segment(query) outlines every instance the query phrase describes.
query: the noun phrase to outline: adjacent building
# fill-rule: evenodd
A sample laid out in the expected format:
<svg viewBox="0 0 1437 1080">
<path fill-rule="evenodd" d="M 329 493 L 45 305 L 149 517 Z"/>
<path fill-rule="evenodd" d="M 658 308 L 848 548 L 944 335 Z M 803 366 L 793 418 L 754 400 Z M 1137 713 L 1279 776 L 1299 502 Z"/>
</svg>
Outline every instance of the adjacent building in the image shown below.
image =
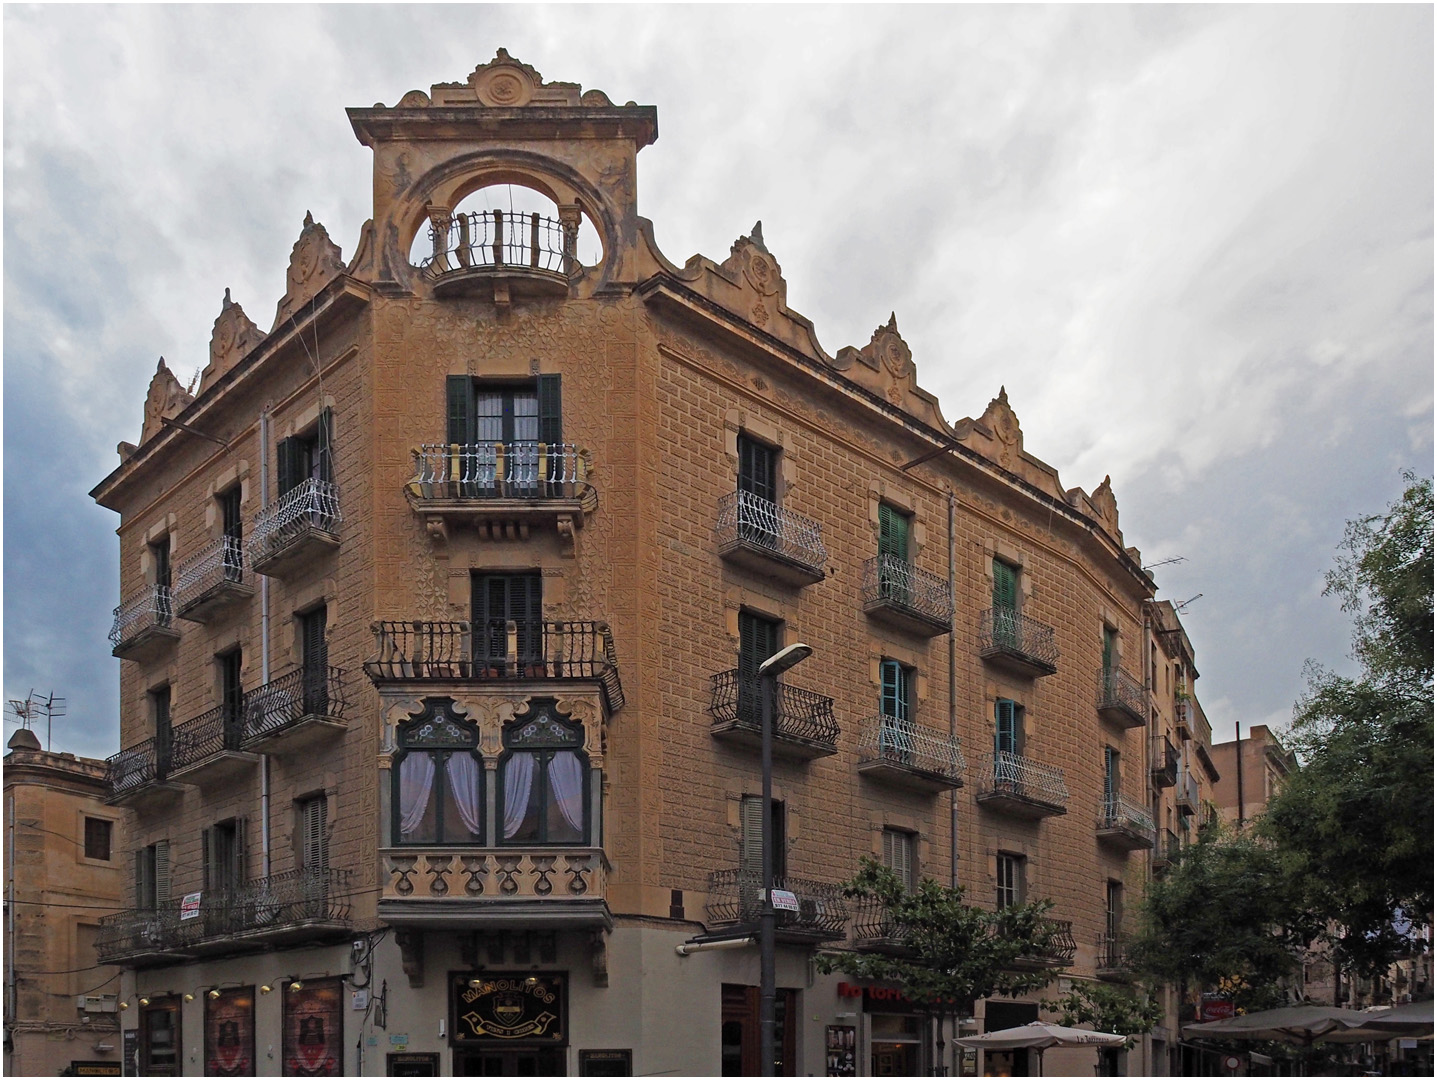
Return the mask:
<svg viewBox="0 0 1437 1080">
<path fill-rule="evenodd" d="M 1271 798 L 1279 791 L 1284 780 L 1297 766 L 1295 755 L 1284 748 L 1278 737 L 1265 725 L 1252 725 L 1244 738 L 1239 731 L 1234 739 L 1216 744 L 1212 749 L 1213 759 L 1223 778 L 1214 788 L 1214 798 L 1221 820 L 1243 827 L 1262 814 Z"/>
<path fill-rule="evenodd" d="M 785 645 L 805 641 L 814 655 L 786 676 L 777 703 L 773 836 L 782 884 L 797 900 L 779 925 L 780 1066 L 786 1074 L 909 1075 L 944 1069 L 1024 1069 L 1025 1060 L 931 1060 L 931 1038 L 897 994 L 815 974 L 817 948 L 886 948 L 881 917 L 844 899 L 840 886 L 870 854 L 906 877 L 959 882 L 979 904 L 1053 899 L 1048 946 L 1025 962 L 1075 980 L 1121 975 L 1122 908 L 1151 874 L 1159 821 L 1176 837 L 1202 797 L 1172 787 L 1215 772 L 1192 692 L 1191 649 L 1127 544 L 1109 480 L 1086 493 L 1032 454 L 1005 391 L 954 425 L 926 390 L 892 316 L 865 343 L 825 352 L 810 321 L 787 306 L 785 279 L 757 224 L 721 259 L 668 260 L 637 207 L 637 153 L 657 137 L 656 110 L 543 78 L 502 51 L 466 78 L 348 113 L 356 137 L 373 151 L 373 214 L 347 261 L 322 225 L 306 217 L 269 330 L 226 294 L 196 397 L 161 362 L 145 405 L 142 436 L 92 494 L 120 515 L 121 590 L 112 637 L 121 665 L 121 751 L 108 763 L 109 802 L 133 810 L 128 906 L 102 926 L 101 958 L 125 968 L 126 1025 L 141 1074 L 757 1074 L 760 804 L 758 663 Z M 979 1004 L 964 1033 L 1038 1018 L 1040 994 Z M 1126 1065 L 1136 1075 L 1165 1065 L 1148 1040 Z"/>
</svg>

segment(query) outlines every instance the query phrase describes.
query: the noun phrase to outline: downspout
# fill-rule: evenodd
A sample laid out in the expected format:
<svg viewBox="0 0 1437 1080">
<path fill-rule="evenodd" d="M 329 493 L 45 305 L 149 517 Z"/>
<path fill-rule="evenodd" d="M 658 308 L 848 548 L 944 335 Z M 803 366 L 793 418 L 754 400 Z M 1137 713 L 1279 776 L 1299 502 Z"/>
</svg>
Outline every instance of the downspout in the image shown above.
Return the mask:
<svg viewBox="0 0 1437 1080">
<path fill-rule="evenodd" d="M 270 792 L 270 756 L 266 753 L 261 755 L 260 767 L 261 777 L 261 825 L 262 875 L 267 883 L 271 875 Z M 268 575 L 260 575 L 261 616 L 260 631 L 261 663 L 261 684 L 267 686 L 270 681 L 270 581 Z M 261 510 L 269 507 L 269 407 L 267 403 L 259 416 L 259 450 Z"/>
<path fill-rule="evenodd" d="M 948 640 L 948 696 L 950 745 L 956 745 L 957 735 L 956 688 L 956 630 L 950 625 Z M 956 612 L 955 495 L 950 484 L 948 491 L 947 520 L 948 544 L 948 580 L 952 617 Z M 950 847 L 951 887 L 958 888 L 958 800 L 956 788 L 950 788 Z"/>
<path fill-rule="evenodd" d="M 1149 695 L 1144 704 L 1144 728 L 1148 733 L 1142 758 L 1145 764 L 1143 780 L 1144 787 L 1149 791 L 1149 805 L 1154 811 L 1154 844 L 1161 843 L 1159 806 L 1161 800 L 1153 798 L 1152 776 L 1153 732 L 1147 722 L 1152 716 L 1152 700 L 1156 695 L 1156 674 L 1153 643 L 1155 638 L 1152 623 L 1152 602 L 1150 598 L 1142 602 L 1143 620 L 1142 649 L 1145 672 L 1145 684 L 1149 689 Z M 1139 1040 L 1143 1071 L 1147 1075 L 1153 1075 L 1152 1039 L 1145 1033 Z M 1148 861 L 1148 879 L 1152 877 L 1152 861 Z"/>
</svg>

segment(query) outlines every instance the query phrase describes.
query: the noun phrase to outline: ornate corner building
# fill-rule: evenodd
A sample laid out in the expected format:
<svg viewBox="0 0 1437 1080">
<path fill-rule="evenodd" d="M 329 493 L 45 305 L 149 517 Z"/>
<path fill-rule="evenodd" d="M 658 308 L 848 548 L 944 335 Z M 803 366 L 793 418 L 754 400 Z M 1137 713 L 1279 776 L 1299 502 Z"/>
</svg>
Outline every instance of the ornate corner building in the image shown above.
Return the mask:
<svg viewBox="0 0 1437 1080">
<path fill-rule="evenodd" d="M 1190 717 L 1191 645 L 1166 625 L 1135 548 L 1125 547 L 1109 482 L 1086 494 L 1029 452 L 1003 390 L 973 419 L 945 422 L 891 316 L 863 346 L 825 353 L 810 322 L 787 306 L 785 277 L 756 225 L 722 260 L 668 261 L 637 209 L 637 153 L 657 137 L 656 110 L 543 78 L 502 51 L 463 80 L 348 113 L 357 138 L 373 151 L 373 211 L 348 262 L 320 224 L 305 218 L 271 330 L 263 331 L 227 293 L 195 397 L 160 363 L 145 405 L 143 435 L 92 495 L 119 514 L 122 596 L 111 639 L 122 664 L 122 748 L 108 764 L 109 802 L 133 811 L 131 905 L 101 927 L 101 958 L 126 968 L 126 1045 L 140 1074 L 737 1074 L 758 1072 L 758 950 L 752 946 L 760 869 L 757 663 L 788 643 L 808 642 L 814 655 L 786 677 L 777 699 L 773 835 L 781 884 L 797 901 L 779 920 L 781 1070 L 794 1074 L 914 1074 L 930 1070 L 931 1039 L 902 997 L 814 973 L 818 947 L 885 948 L 882 918 L 845 900 L 839 885 L 871 854 L 907 877 L 958 881 L 978 903 L 1053 899 L 1052 951 L 1030 962 L 1077 979 L 1120 977 L 1120 910 L 1161 860 L 1171 790 L 1207 752 Z M 978 1004 L 974 1023 L 998 1028 L 1038 1016 L 1037 996 Z M 1130 1071 L 1164 1070 L 1166 1048 L 1146 1039 Z"/>
</svg>

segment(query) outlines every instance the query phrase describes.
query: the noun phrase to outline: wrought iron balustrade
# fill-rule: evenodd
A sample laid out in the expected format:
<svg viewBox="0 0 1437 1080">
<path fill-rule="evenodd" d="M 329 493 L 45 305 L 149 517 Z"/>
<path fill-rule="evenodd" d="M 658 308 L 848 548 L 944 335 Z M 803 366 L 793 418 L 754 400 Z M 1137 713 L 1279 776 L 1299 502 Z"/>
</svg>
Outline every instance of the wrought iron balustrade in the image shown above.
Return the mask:
<svg viewBox="0 0 1437 1080">
<path fill-rule="evenodd" d="M 1100 801 L 1098 813 L 1098 829 L 1120 829 L 1145 835 L 1151 840 L 1156 827 L 1152 817 L 1147 808 L 1125 795 L 1116 794 L 1107 796 Z"/>
<path fill-rule="evenodd" d="M 290 544 L 311 533 L 319 533 L 335 537 L 342 519 L 338 490 L 335 484 L 312 477 L 306 479 L 256 515 L 253 531 L 249 544 L 249 561 L 252 566 L 259 566 L 280 553 Z"/>
<path fill-rule="evenodd" d="M 301 667 L 246 694 L 243 709 L 243 740 L 246 744 L 273 735 L 310 717 L 331 717 L 344 720 L 347 710 L 347 681 L 344 670 L 337 668 Z"/>
<path fill-rule="evenodd" d="M 1015 608 L 997 607 L 981 612 L 979 628 L 979 650 L 982 657 L 1008 656 L 1021 661 L 1027 666 L 1036 669 L 1033 673 L 1055 673 L 1059 657 L 1054 628 L 1028 617 Z"/>
<path fill-rule="evenodd" d="M 535 213 L 516 213 L 495 209 L 458 215 L 431 225 L 430 234 L 434 252 L 421 263 L 421 269 L 432 279 L 459 271 L 509 267 L 541 271 L 565 277 L 581 268 L 575 256 L 579 221 L 567 226 L 563 221 Z"/>
<path fill-rule="evenodd" d="M 736 491 L 720 498 L 716 534 L 720 555 L 725 556 L 740 550 L 754 552 L 793 564 L 805 575 L 814 579 L 822 579 L 827 556 L 822 537 L 822 525 L 815 520 L 782 508 L 773 502 L 746 491 Z"/>
<path fill-rule="evenodd" d="M 1121 668 L 1110 668 L 1098 672 L 1096 702 L 1098 711 L 1106 717 L 1131 726 L 1141 725 L 1147 721 L 1147 692 L 1143 683 Z"/>
<path fill-rule="evenodd" d="M 525 680 L 583 680 L 600 682 L 611 712 L 621 708 L 624 701 L 612 633 L 606 622 L 555 620 L 506 620 L 470 621 L 386 620 L 372 623 L 378 655 L 363 666 L 374 681 Z"/>
<path fill-rule="evenodd" d="M 450 900 L 503 899 L 568 901 L 575 900 L 603 901 L 606 896 L 608 862 L 601 848 L 430 848 L 394 847 L 382 852 L 385 875 L 381 896 L 384 901 L 445 899 Z"/>
<path fill-rule="evenodd" d="M 1151 741 L 1152 769 L 1152 780 L 1155 787 L 1170 787 L 1176 784 L 1179 765 L 1179 754 L 1165 735 L 1154 735 Z"/>
<path fill-rule="evenodd" d="M 977 796 L 1002 796 L 1034 802 L 1061 810 L 1066 808 L 1068 796 L 1063 770 L 1043 764 L 1010 751 L 999 751 L 983 757 Z"/>
<path fill-rule="evenodd" d="M 106 762 L 106 785 L 109 799 L 113 801 L 135 793 L 152 784 L 166 781 L 171 765 L 170 748 L 168 743 L 161 747 L 160 740 L 152 737 L 109 757 Z"/>
<path fill-rule="evenodd" d="M 572 444 L 532 442 L 488 442 L 472 444 L 425 444 L 413 451 L 415 472 L 408 489 L 418 499 L 455 498 L 485 500 L 509 499 L 538 500 L 580 499 L 591 468 L 587 452 Z"/>
<path fill-rule="evenodd" d="M 798 899 L 798 912 L 780 911 L 775 914 L 777 930 L 832 938 L 843 937 L 848 916 L 848 902 L 838 885 L 785 876 L 775 876 L 773 889 L 793 892 Z M 762 873 L 739 869 L 716 870 L 710 875 L 707 920 L 714 925 L 758 923 L 762 907 Z"/>
<path fill-rule="evenodd" d="M 1191 772 L 1186 769 L 1182 769 L 1177 779 L 1175 795 L 1176 804 L 1179 811 L 1186 814 L 1196 814 L 1200 808 L 1200 800 L 1198 786 L 1196 779 Z"/>
<path fill-rule="evenodd" d="M 244 706 L 242 700 L 233 703 L 223 704 L 173 728 L 171 739 L 171 769 L 177 773 L 223 752 L 240 750 L 244 734 L 243 728 Z"/>
<path fill-rule="evenodd" d="M 951 627 L 953 611 L 953 598 L 947 579 L 920 569 L 908 560 L 886 553 L 866 561 L 863 569 L 862 596 L 866 608 L 877 605 L 892 605 L 906 610 L 933 624 Z"/>
<path fill-rule="evenodd" d="M 850 900 L 851 910 L 851 935 L 855 944 L 898 944 L 897 926 L 885 905 L 870 896 Z"/>
<path fill-rule="evenodd" d="M 226 535 L 208 545 L 195 555 L 180 564 L 177 571 L 174 600 L 176 608 L 183 612 L 215 590 L 226 585 L 243 585 L 245 580 L 244 544 L 238 537 Z"/>
<path fill-rule="evenodd" d="M 789 738 L 834 746 L 840 731 L 833 711 L 833 698 L 781 682 L 777 686 L 774 716 L 774 738 Z M 738 668 L 713 675 L 710 712 L 717 724 L 733 725 L 754 733 L 761 733 L 762 717 L 762 699 L 761 680 L 757 674 L 741 673 Z"/>
<path fill-rule="evenodd" d="M 178 901 L 164 901 L 150 908 L 124 910 L 101 918 L 96 934 L 95 947 L 97 958 L 103 963 L 147 953 L 159 954 L 177 949 L 181 940 Z"/>
<path fill-rule="evenodd" d="M 1072 931 L 1072 924 L 1070 920 L 1043 918 L 1036 923 L 1032 950 L 1017 958 L 1014 966 L 1023 969 L 1070 966 L 1076 952 L 1077 946 Z M 996 934 L 1004 932 L 995 928 Z"/>
<path fill-rule="evenodd" d="M 121 649 L 145 632 L 160 628 L 170 628 L 174 615 L 174 600 L 170 587 L 166 585 L 151 584 L 138 591 L 114 609 L 114 619 L 109 637 L 113 648 Z"/>
<path fill-rule="evenodd" d="M 1105 933 L 1100 935 L 1097 942 L 1095 967 L 1098 971 L 1112 973 L 1125 971 L 1127 967 L 1127 948 L 1123 935 Z"/>
<path fill-rule="evenodd" d="M 1181 849 L 1181 845 L 1178 837 L 1172 830 L 1164 828 L 1159 830 L 1153 856 L 1153 864 L 1155 868 L 1166 866 L 1174 860 Z"/>
<path fill-rule="evenodd" d="M 860 766 L 870 762 L 882 762 L 944 778 L 956 786 L 962 783 L 965 764 L 959 739 L 911 720 L 904 720 L 890 716 L 880 715 L 864 720 L 860 727 L 859 753 Z"/>
</svg>

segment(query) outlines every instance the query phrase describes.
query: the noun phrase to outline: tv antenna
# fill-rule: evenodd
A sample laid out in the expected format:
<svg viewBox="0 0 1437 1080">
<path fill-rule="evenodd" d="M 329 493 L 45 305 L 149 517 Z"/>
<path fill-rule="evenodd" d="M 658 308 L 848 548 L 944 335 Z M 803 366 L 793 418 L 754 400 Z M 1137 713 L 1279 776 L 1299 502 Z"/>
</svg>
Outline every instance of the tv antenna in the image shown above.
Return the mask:
<svg viewBox="0 0 1437 1080">
<path fill-rule="evenodd" d="M 1162 566 L 1181 563 L 1186 561 L 1185 556 L 1178 555 L 1150 564 L 1141 567 L 1145 571 L 1151 570 Z"/>
<path fill-rule="evenodd" d="M 13 715 L 12 722 L 18 722 L 25 728 L 30 729 L 36 721 L 43 717 L 46 723 L 47 734 L 45 746 L 47 751 L 52 750 L 52 740 L 53 720 L 66 716 L 66 707 L 65 698 L 55 696 L 52 691 L 46 697 L 38 697 L 32 688 L 26 699 L 10 699 L 7 704 L 7 708 Z"/>
<path fill-rule="evenodd" d="M 1202 597 L 1205 594 L 1199 593 L 1194 596 L 1184 601 L 1180 602 L 1174 604 L 1174 608 L 1177 613 L 1182 614 L 1186 613 L 1187 607 Z"/>
</svg>

